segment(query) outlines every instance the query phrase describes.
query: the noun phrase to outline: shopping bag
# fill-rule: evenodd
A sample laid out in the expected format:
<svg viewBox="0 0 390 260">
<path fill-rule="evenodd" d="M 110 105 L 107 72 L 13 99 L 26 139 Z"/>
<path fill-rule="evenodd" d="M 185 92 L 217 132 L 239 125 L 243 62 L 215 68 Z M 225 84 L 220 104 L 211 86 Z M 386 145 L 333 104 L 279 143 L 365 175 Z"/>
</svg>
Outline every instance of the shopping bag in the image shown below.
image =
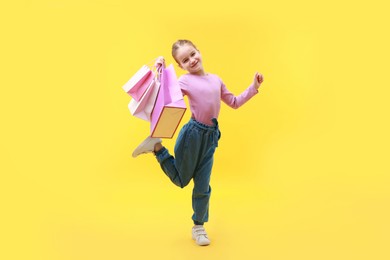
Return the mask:
<svg viewBox="0 0 390 260">
<path fill-rule="evenodd" d="M 143 65 L 130 79 L 122 88 L 126 92 L 134 99 L 139 102 L 146 90 L 155 76 L 153 71 L 147 66 Z"/>
<path fill-rule="evenodd" d="M 136 99 L 132 99 L 129 104 L 128 107 L 132 115 L 133 115 L 139 118 L 150 122 L 151 113 L 154 107 L 154 105 L 156 101 L 160 86 L 160 82 L 154 79 L 153 79 L 143 95 L 139 101 L 134 100 Z"/>
<path fill-rule="evenodd" d="M 154 108 L 151 115 L 151 124 L 150 129 L 151 133 L 151 137 L 168 138 L 172 138 L 177 129 L 182 118 L 186 110 L 186 105 L 184 101 L 182 93 L 177 81 L 176 74 L 174 70 L 172 63 L 169 67 L 162 70 L 160 90 L 159 90 Z"/>
</svg>

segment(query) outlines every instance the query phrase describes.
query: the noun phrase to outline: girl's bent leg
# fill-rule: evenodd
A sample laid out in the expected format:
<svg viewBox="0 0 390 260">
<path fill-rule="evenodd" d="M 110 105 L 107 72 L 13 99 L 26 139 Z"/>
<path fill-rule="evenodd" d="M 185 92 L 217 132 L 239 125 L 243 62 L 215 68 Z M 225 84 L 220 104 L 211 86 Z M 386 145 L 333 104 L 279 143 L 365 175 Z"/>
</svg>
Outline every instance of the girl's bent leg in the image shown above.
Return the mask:
<svg viewBox="0 0 390 260">
<path fill-rule="evenodd" d="M 199 144 L 197 136 L 191 130 L 191 125 L 187 124 L 184 125 L 179 134 L 175 146 L 175 157 L 173 157 L 165 147 L 155 152 L 156 157 L 160 165 L 164 172 L 170 179 L 174 184 L 182 188 L 188 185 L 194 174 L 197 165 L 199 153 Z"/>
<path fill-rule="evenodd" d="M 164 147 L 159 150 L 159 151 L 155 153 L 157 160 L 160 164 L 161 167 L 164 172 L 170 179 L 174 184 L 182 188 L 188 184 L 183 183 L 183 182 L 177 169 L 175 164 L 175 160 L 173 156 L 169 154 L 169 151 Z"/>
</svg>

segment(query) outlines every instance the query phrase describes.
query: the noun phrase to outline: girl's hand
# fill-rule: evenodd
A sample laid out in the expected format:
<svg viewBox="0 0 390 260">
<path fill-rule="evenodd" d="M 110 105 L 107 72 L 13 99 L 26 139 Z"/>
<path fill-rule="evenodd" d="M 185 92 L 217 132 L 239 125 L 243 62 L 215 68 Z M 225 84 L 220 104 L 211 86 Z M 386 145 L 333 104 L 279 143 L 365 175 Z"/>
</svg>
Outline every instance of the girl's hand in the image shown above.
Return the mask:
<svg viewBox="0 0 390 260">
<path fill-rule="evenodd" d="M 254 77 L 254 81 L 253 84 L 256 89 L 258 89 L 263 81 L 264 81 L 263 75 L 258 73 L 257 71 Z"/>
<path fill-rule="evenodd" d="M 162 66 L 164 69 L 165 65 L 165 60 L 163 56 L 159 56 L 156 60 L 154 65 L 157 69 L 158 68 Z"/>
</svg>

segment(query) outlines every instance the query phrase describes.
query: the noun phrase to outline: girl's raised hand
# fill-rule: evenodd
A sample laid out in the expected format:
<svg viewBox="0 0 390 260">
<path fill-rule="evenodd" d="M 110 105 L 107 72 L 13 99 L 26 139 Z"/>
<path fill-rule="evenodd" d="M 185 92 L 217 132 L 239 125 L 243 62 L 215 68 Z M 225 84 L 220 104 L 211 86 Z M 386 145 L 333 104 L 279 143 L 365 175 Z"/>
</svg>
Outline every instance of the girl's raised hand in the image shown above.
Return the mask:
<svg viewBox="0 0 390 260">
<path fill-rule="evenodd" d="M 165 60 L 163 56 L 159 56 L 156 60 L 154 66 L 155 64 L 156 69 L 157 68 L 162 66 L 165 67 Z"/>
<path fill-rule="evenodd" d="M 253 84 L 256 89 L 258 89 L 263 81 L 264 81 L 263 75 L 257 72 L 256 73 L 254 77 L 254 81 Z"/>
</svg>

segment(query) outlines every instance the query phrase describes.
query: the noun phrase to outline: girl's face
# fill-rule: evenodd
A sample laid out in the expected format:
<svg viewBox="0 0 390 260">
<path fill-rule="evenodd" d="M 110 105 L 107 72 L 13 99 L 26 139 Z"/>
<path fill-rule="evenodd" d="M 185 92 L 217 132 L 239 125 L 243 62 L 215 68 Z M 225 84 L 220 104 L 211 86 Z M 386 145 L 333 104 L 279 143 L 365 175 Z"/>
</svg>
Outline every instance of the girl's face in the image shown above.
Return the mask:
<svg viewBox="0 0 390 260">
<path fill-rule="evenodd" d="M 185 70 L 192 74 L 201 75 L 205 75 L 205 74 L 202 63 L 202 58 L 200 52 L 191 45 L 189 44 L 185 44 L 177 49 L 175 57 L 180 67 Z"/>
</svg>

